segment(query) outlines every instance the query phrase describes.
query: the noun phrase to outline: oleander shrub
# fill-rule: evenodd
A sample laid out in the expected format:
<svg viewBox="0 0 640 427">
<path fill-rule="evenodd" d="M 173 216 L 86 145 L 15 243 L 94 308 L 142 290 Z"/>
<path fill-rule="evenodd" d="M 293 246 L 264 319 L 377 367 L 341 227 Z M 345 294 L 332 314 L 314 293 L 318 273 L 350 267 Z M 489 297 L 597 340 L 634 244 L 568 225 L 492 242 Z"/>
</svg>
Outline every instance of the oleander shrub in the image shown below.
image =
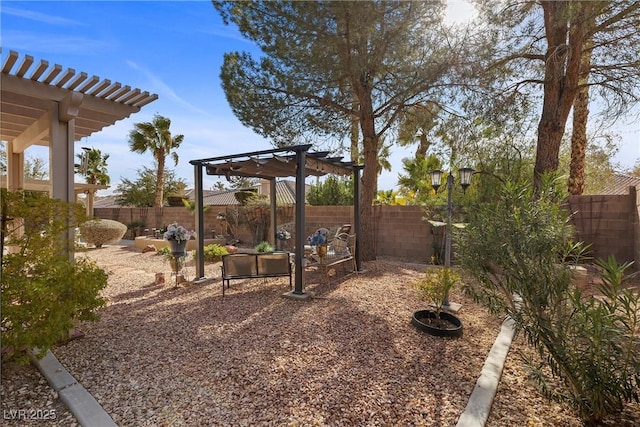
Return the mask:
<svg viewBox="0 0 640 427">
<path fill-rule="evenodd" d="M 27 193 L 2 191 L 0 207 L 0 216 L 3 224 L 0 239 L 8 249 L 1 251 L 1 323 L 3 358 L 13 358 L 21 362 L 28 362 L 28 350 L 37 348 L 41 357 L 56 343 L 67 338 L 75 320 L 97 320 L 97 309 L 105 305 L 105 300 L 98 294 L 107 285 L 107 274 L 86 258 L 79 258 L 74 261 L 69 260 L 67 248 L 73 249 L 73 242 L 68 239 L 68 229 L 85 220 L 84 207 L 77 204 L 72 205 L 44 196 L 36 196 Z"/>
<path fill-rule="evenodd" d="M 127 230 L 127 226 L 117 221 L 105 219 L 95 219 L 84 222 L 80 226 L 81 232 L 87 243 L 95 245 L 96 248 L 100 248 L 105 244 L 117 242 L 122 239 Z"/>
<path fill-rule="evenodd" d="M 573 241 L 575 235 L 569 221 L 570 213 L 562 204 L 563 196 L 549 178 L 536 193 L 529 184 L 506 183 L 494 202 L 482 204 L 471 212 L 469 224 L 457 237 L 459 260 L 465 272 L 472 276 L 464 282 L 466 292 L 476 300 L 485 304 L 495 313 L 513 319 L 517 333 L 523 333 L 531 349 L 522 359 L 544 396 L 572 405 L 586 425 L 598 425 L 607 417 L 622 411 L 625 402 L 639 401 L 640 392 L 640 294 L 623 286 L 629 276 L 625 272 L 629 264 L 619 265 L 613 258 L 597 262 L 603 283 L 600 289 L 601 297 L 586 295 L 573 284 L 572 267 L 583 259 L 584 247 Z"/>
</svg>

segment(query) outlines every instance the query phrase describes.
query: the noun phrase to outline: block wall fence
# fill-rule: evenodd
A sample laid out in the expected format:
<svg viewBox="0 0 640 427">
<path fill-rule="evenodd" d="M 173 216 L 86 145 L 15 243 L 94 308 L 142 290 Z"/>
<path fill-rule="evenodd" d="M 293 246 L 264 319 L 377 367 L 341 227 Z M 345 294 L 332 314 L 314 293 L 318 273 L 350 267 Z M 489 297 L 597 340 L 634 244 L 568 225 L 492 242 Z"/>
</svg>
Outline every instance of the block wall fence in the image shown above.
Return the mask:
<svg viewBox="0 0 640 427">
<path fill-rule="evenodd" d="M 620 263 L 640 260 L 640 203 L 637 187 L 630 187 L 628 195 L 569 196 L 566 206 L 573 213 L 572 222 L 576 229 L 577 238 L 591 245 L 591 257 L 606 258 L 612 253 Z M 442 229 L 433 227 L 423 219 L 424 213 L 419 206 L 373 206 L 373 227 L 375 239 L 374 243 L 377 256 L 399 258 L 416 262 L 429 263 L 432 255 L 434 239 L 440 245 Z M 94 209 L 94 217 L 115 220 L 125 224 L 136 222 L 144 223 L 146 229 L 159 229 L 171 223 L 176 222 L 188 228 L 195 228 L 195 215 L 183 207 L 141 208 L 98 208 Z M 320 227 L 330 228 L 349 223 L 353 225 L 353 208 L 349 206 L 306 206 L 305 215 L 306 219 L 305 232 L 307 236 Z M 217 218 L 218 214 L 232 208 L 225 206 L 213 206 L 204 213 L 205 238 L 211 238 L 214 232 L 223 234 L 222 225 Z M 294 206 L 278 207 L 278 224 L 292 222 L 294 217 Z M 256 238 L 247 229 L 238 231 L 238 237 L 244 242 L 250 242 Z"/>
<path fill-rule="evenodd" d="M 590 257 L 606 259 L 610 255 L 614 255 L 619 262 L 630 262 L 635 260 L 635 267 L 637 271 L 640 260 L 640 204 L 637 187 L 629 187 L 629 193 L 625 195 L 606 195 L 570 196 L 567 200 L 567 206 L 573 214 L 572 222 L 576 229 L 577 239 L 591 245 L 590 250 Z"/>
</svg>

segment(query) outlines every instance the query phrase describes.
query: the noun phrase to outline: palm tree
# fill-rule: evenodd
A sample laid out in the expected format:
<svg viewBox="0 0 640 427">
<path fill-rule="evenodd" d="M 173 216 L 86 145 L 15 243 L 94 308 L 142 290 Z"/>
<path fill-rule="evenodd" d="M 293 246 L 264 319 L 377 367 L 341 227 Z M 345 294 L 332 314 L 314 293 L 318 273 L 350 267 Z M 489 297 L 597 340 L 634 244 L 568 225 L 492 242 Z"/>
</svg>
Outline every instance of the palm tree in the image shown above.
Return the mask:
<svg viewBox="0 0 640 427">
<path fill-rule="evenodd" d="M 172 137 L 170 129 L 171 120 L 156 113 L 151 122 L 135 123 L 134 128 L 129 135 L 129 141 L 130 151 L 144 154 L 147 150 L 151 152 L 157 164 L 156 189 L 156 194 L 154 202 L 154 207 L 162 207 L 164 198 L 163 186 L 165 170 L 165 160 L 168 155 L 172 156 L 175 165 L 177 166 L 179 158 L 175 150 L 183 143 L 184 135 L 178 135 Z"/>
<path fill-rule="evenodd" d="M 109 157 L 109 153 L 103 155 L 99 149 L 92 148 L 82 153 L 76 155 L 79 162 L 75 165 L 75 173 L 84 176 L 86 183 L 94 185 L 108 185 L 110 182 L 110 178 L 107 172 L 107 161 Z"/>
<path fill-rule="evenodd" d="M 405 174 L 399 176 L 398 181 L 400 195 L 404 196 L 411 204 L 423 204 L 428 198 L 432 197 L 432 188 L 429 176 L 430 171 L 440 168 L 440 164 L 437 158 L 433 156 L 424 157 L 418 156 L 414 158 L 406 158 L 402 160 Z"/>
<path fill-rule="evenodd" d="M 108 185 L 110 182 L 110 178 L 107 172 L 107 161 L 110 154 L 102 154 L 99 149 L 92 148 L 90 149 L 84 149 L 84 152 L 76 155 L 79 162 L 74 165 L 75 173 L 84 176 L 86 184 L 94 185 Z M 93 209 L 95 190 L 91 189 L 86 192 L 86 212 L 90 217 L 93 213 Z"/>
</svg>

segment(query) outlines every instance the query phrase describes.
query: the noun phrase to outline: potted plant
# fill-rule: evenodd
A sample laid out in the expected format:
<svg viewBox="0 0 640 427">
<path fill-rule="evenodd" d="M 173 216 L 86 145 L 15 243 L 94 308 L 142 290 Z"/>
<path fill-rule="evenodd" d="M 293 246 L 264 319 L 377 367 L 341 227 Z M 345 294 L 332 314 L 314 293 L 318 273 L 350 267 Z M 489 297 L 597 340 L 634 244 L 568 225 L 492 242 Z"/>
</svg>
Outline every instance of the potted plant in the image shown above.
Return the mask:
<svg viewBox="0 0 640 427">
<path fill-rule="evenodd" d="M 259 253 L 264 253 L 273 252 L 274 248 L 271 246 L 269 242 L 263 241 L 262 240 L 254 249 L 255 251 Z"/>
<path fill-rule="evenodd" d="M 458 317 L 453 314 L 443 310 L 444 305 L 448 298 L 449 292 L 460 279 L 460 275 L 450 268 L 429 268 L 426 272 L 424 277 L 416 282 L 415 286 L 421 299 L 431 304 L 431 308 L 416 311 L 413 315 L 412 320 L 412 324 L 421 330 L 435 336 L 441 336 L 458 337 L 462 335 L 462 323 Z"/>
<path fill-rule="evenodd" d="M 168 241 L 170 245 L 172 253 L 177 256 L 183 254 L 184 254 L 187 241 L 193 236 L 195 235 L 195 233 L 187 230 L 186 228 L 175 223 L 169 225 L 163 235 L 164 239 Z"/>
<path fill-rule="evenodd" d="M 282 250 L 286 247 L 286 242 L 291 238 L 291 234 L 287 230 L 283 229 L 279 229 L 276 233 L 276 239 L 278 240 L 281 251 Z"/>
<path fill-rule="evenodd" d="M 157 254 L 161 256 L 168 261 L 170 266 L 173 273 L 177 273 L 181 271 L 184 267 L 184 263 L 186 258 L 188 254 L 187 251 L 181 254 L 175 255 L 172 253 L 170 248 L 166 247 L 163 247 L 157 250 Z"/>
<path fill-rule="evenodd" d="M 315 246 L 318 255 L 322 260 L 327 254 L 327 237 L 329 230 L 325 228 L 319 228 L 315 233 L 308 237 L 308 241 L 311 246 Z"/>
</svg>

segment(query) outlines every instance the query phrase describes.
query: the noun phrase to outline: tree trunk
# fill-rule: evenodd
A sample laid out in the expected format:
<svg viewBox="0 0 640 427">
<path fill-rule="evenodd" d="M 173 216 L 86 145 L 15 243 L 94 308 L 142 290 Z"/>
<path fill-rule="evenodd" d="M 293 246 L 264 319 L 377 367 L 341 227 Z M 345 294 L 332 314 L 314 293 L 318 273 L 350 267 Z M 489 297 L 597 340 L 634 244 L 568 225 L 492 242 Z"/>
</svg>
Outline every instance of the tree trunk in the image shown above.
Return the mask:
<svg viewBox="0 0 640 427">
<path fill-rule="evenodd" d="M 587 143 L 587 127 L 589 111 L 588 108 L 589 103 L 588 82 L 588 71 L 590 67 L 591 57 L 591 51 L 587 49 L 583 54 L 581 67 L 582 73 L 580 84 L 573 106 L 573 126 L 571 144 L 571 152 L 570 173 L 568 187 L 569 193 L 573 195 L 582 195 L 585 187 L 585 163 Z"/>
<path fill-rule="evenodd" d="M 422 132 L 419 136 L 419 143 L 417 149 L 416 148 L 415 158 L 425 158 L 427 153 L 430 146 L 430 142 L 428 139 L 426 132 Z"/>
<path fill-rule="evenodd" d="M 584 18 L 584 7 L 580 2 L 542 1 L 542 6 L 544 11 L 545 31 L 548 46 L 545 58 L 544 95 L 542 112 L 538 127 L 538 135 L 536 157 L 534 169 L 534 186 L 537 190 L 540 186 L 542 175 L 546 173 L 556 171 L 559 163 L 559 150 L 569 113 L 576 95 L 580 71 L 580 64 L 582 53 L 584 30 L 581 26 Z"/>
<path fill-rule="evenodd" d="M 589 110 L 589 89 L 588 85 L 591 62 L 593 43 L 593 38 L 592 36 L 585 40 L 581 58 L 579 86 L 573 106 L 573 126 L 571 144 L 571 152 L 570 173 L 568 187 L 569 193 L 573 195 L 582 195 L 585 187 L 585 163 L 587 144 L 587 129 Z M 595 12 L 587 8 L 588 20 L 585 25 L 590 31 L 595 25 Z M 603 7 L 596 5 L 592 5 L 593 10 L 598 7 Z"/>
<path fill-rule="evenodd" d="M 378 137 L 375 131 L 375 125 L 371 94 L 369 88 L 368 82 L 364 81 L 360 88 L 360 125 L 363 138 L 364 166 L 362 179 L 361 202 L 361 226 L 362 230 L 361 251 L 362 261 L 376 260 L 375 239 L 375 231 L 373 225 L 373 211 L 372 206 L 377 185 L 378 155 Z"/>
<path fill-rule="evenodd" d="M 359 164 L 360 159 L 359 146 L 358 148 L 359 138 L 359 116 L 355 115 L 351 118 L 350 141 L 350 160 L 356 164 Z M 357 112 L 359 103 L 356 94 L 353 95 L 352 111 Z"/>
<path fill-rule="evenodd" d="M 362 234 L 361 249 L 362 261 L 368 261 L 376 259 L 374 222 L 372 205 L 374 200 L 377 177 L 377 139 L 374 137 L 365 136 L 363 141 L 364 149 L 364 166 L 362 179 L 361 202 L 361 230 Z"/>
<path fill-rule="evenodd" d="M 164 193 L 163 195 L 164 189 L 164 176 L 165 156 L 161 155 L 157 157 L 157 165 L 156 188 L 156 193 L 154 203 L 154 207 L 162 207 L 163 205 Z"/>
</svg>

